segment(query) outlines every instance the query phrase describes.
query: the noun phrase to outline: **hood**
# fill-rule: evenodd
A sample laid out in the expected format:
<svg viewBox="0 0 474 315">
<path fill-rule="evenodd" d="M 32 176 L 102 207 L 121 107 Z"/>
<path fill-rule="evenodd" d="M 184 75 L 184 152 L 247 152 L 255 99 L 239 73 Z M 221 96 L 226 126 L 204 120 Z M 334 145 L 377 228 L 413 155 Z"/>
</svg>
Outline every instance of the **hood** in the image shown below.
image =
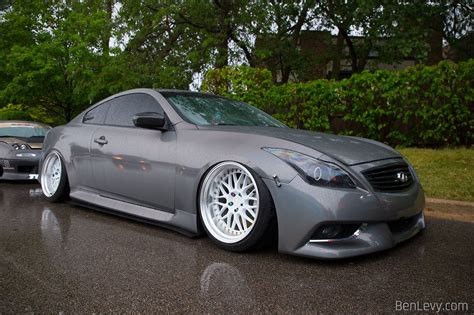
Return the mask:
<svg viewBox="0 0 474 315">
<path fill-rule="evenodd" d="M 200 126 L 199 129 L 218 130 L 254 134 L 268 136 L 294 142 L 316 150 L 347 165 L 354 165 L 379 160 L 402 157 L 395 150 L 384 144 L 371 140 L 357 137 L 341 136 L 331 134 L 286 128 L 227 126 L 208 126 L 204 127 Z"/>
<path fill-rule="evenodd" d="M 7 137 L 3 138 L 0 138 L 0 142 L 4 142 L 10 145 L 15 143 L 20 144 L 25 144 L 29 145 L 32 149 L 41 149 L 43 145 L 43 139 L 41 139 L 41 142 L 36 142 L 39 140 L 37 139 L 36 138 L 34 142 L 30 142 L 19 139 L 17 138 L 11 137 L 5 138 Z"/>
</svg>

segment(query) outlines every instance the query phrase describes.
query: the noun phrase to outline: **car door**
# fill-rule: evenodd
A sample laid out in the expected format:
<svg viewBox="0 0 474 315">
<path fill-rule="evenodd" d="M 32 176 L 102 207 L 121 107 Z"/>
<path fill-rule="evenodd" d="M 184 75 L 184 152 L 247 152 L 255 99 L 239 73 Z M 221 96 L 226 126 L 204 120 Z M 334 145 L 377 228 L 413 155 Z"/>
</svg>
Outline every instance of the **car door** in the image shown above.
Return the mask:
<svg viewBox="0 0 474 315">
<path fill-rule="evenodd" d="M 90 155 L 90 149 L 91 139 L 97 129 L 104 124 L 107 111 L 109 107 L 109 102 L 102 102 L 91 109 L 85 114 L 82 120 L 82 124 L 75 125 L 68 128 L 74 141 L 71 141 L 71 165 L 74 169 L 74 176 L 69 177 L 70 184 L 74 187 L 88 190 L 96 188 L 98 183 L 94 180 Z"/>
<path fill-rule="evenodd" d="M 176 134 L 174 130 L 162 131 L 135 127 L 133 123 L 133 115 L 144 112 L 157 112 L 163 114 L 163 110 L 155 98 L 150 95 L 142 93 L 134 93 L 118 97 L 110 101 L 104 125 L 98 128 L 93 135 L 90 150 L 93 174 L 99 193 L 103 196 L 131 203 L 154 208 L 170 212 L 174 212 L 175 169 L 176 147 Z"/>
</svg>

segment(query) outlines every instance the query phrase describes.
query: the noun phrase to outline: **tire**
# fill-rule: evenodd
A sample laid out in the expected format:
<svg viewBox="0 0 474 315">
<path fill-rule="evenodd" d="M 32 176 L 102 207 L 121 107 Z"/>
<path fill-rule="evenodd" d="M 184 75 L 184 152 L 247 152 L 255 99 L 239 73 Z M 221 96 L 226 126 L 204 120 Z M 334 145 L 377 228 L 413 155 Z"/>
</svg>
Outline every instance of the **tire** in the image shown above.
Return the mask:
<svg viewBox="0 0 474 315">
<path fill-rule="evenodd" d="M 69 186 L 67 174 L 64 162 L 60 154 L 56 151 L 50 151 L 47 155 L 43 162 L 41 170 L 41 177 L 40 182 L 44 197 L 48 200 L 52 202 L 60 202 L 65 200 L 69 198 Z"/>
<path fill-rule="evenodd" d="M 200 187 L 198 204 L 201 222 L 207 234 L 214 243 L 224 249 L 237 252 L 250 250 L 266 244 L 276 226 L 274 205 L 267 187 L 256 173 L 251 169 L 237 162 L 227 161 L 216 165 L 207 172 Z"/>
</svg>

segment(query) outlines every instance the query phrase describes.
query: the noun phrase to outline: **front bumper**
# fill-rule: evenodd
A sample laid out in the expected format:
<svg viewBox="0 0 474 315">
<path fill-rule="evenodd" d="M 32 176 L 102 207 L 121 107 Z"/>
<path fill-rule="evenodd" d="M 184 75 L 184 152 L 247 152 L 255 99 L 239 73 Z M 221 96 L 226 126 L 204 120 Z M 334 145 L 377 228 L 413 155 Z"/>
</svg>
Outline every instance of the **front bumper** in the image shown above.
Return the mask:
<svg viewBox="0 0 474 315">
<path fill-rule="evenodd" d="M 303 181 L 302 177 L 297 176 L 290 182 L 277 186 L 273 180 L 269 179 L 264 180 L 274 200 L 278 220 L 279 242 L 279 252 L 302 256 L 332 259 L 362 255 L 391 248 L 397 244 L 412 237 L 425 228 L 425 224 L 423 212 L 424 204 L 424 193 L 420 185 L 416 182 L 406 191 L 398 193 L 375 193 L 360 189 L 331 189 L 312 186 Z M 348 237 L 336 240 L 322 241 L 315 241 L 312 236 L 318 228 L 327 223 L 360 224 L 360 228 L 355 233 Z"/>
<path fill-rule="evenodd" d="M 34 153 L 38 155 L 35 157 L 28 157 L 22 158 L 14 157 L 0 158 L 0 180 L 36 180 L 38 177 L 38 167 L 40 156 L 39 151 Z"/>
</svg>

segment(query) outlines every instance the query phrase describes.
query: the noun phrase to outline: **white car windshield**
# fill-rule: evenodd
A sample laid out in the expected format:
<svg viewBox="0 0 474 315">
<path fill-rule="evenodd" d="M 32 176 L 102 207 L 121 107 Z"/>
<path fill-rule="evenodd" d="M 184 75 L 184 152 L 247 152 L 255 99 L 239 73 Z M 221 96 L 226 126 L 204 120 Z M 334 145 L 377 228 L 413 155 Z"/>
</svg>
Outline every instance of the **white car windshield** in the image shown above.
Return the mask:
<svg viewBox="0 0 474 315">
<path fill-rule="evenodd" d="M 40 137 L 44 137 L 49 129 L 38 125 L 32 124 L 24 124 L 20 123 L 16 124 L 14 123 L 10 123 L 6 126 L 2 126 L 0 123 L 0 137 L 26 138 Z"/>
</svg>

